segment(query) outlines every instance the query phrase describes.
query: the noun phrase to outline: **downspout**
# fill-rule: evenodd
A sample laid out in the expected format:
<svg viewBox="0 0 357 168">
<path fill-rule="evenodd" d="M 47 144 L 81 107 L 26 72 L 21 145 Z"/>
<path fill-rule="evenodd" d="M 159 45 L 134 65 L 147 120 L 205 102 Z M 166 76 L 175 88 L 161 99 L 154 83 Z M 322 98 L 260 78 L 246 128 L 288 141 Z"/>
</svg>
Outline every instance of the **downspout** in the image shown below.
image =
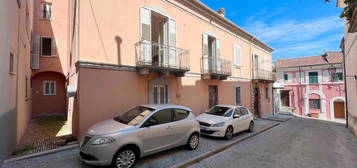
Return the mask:
<svg viewBox="0 0 357 168">
<path fill-rule="evenodd" d="M 348 99 L 347 92 L 348 94 L 347 89 L 347 79 L 346 75 L 347 77 L 345 62 L 345 49 L 344 44 L 345 46 L 344 40 L 343 38 L 342 50 L 343 58 L 343 65 L 344 71 L 343 69 L 344 73 L 344 82 L 345 94 L 345 98 L 346 102 L 345 100 L 346 108 L 345 106 L 346 116 L 346 128 L 348 128 L 348 115 L 349 117 L 348 108 Z"/>
<path fill-rule="evenodd" d="M 302 97 L 301 88 L 301 83 L 302 85 L 301 80 L 301 68 L 299 65 L 298 69 L 299 67 L 299 80 L 298 95 L 299 111 L 301 112 L 298 112 L 302 114 L 301 115 L 303 114 L 301 103 L 301 95 Z"/>
</svg>

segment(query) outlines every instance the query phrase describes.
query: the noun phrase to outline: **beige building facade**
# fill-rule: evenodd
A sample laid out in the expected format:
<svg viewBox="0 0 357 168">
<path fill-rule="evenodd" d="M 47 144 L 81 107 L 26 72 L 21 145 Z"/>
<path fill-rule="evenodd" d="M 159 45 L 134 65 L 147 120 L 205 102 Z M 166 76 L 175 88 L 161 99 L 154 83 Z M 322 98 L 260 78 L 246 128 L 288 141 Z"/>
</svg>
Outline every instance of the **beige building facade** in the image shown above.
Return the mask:
<svg viewBox="0 0 357 168">
<path fill-rule="evenodd" d="M 347 125 L 353 134 L 357 137 L 357 104 L 355 103 L 357 100 L 357 69 L 356 65 L 357 59 L 356 55 L 357 53 L 357 45 L 355 42 L 357 39 L 357 9 L 355 3 L 346 5 L 342 0 L 337 0 L 337 6 L 342 7 L 347 7 L 345 10 L 351 11 L 351 17 L 346 18 L 345 27 L 345 34 L 341 44 L 341 48 L 343 51 L 344 56 L 345 84 L 346 89 L 347 111 Z"/>
<path fill-rule="evenodd" d="M 4 159 L 10 155 L 16 144 L 24 134 L 31 117 L 31 93 L 30 82 L 31 76 L 30 61 L 30 57 L 33 16 L 33 4 L 31 0 L 2 0 L 0 3 L 0 61 L 1 68 L 0 73 L 0 130 L 1 134 L 0 143 L 0 166 Z"/>
</svg>

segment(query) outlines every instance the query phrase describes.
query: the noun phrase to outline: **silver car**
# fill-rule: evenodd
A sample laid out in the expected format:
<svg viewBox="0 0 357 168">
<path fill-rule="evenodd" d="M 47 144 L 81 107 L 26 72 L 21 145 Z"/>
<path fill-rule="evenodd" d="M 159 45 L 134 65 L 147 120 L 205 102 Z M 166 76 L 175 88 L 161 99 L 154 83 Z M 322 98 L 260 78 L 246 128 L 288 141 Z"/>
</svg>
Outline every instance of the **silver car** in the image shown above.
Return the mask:
<svg viewBox="0 0 357 168">
<path fill-rule="evenodd" d="M 192 113 L 191 109 L 186 107 L 173 105 L 141 105 L 130 109 L 130 110 L 112 119 L 100 122 L 89 128 L 86 134 L 82 139 L 80 146 L 80 158 L 87 164 L 100 166 L 109 165 L 120 168 L 124 167 L 127 168 L 133 167 L 136 161 L 141 157 L 172 148 L 185 145 L 188 149 L 193 150 L 198 147 L 200 130 L 199 124 Z"/>
</svg>

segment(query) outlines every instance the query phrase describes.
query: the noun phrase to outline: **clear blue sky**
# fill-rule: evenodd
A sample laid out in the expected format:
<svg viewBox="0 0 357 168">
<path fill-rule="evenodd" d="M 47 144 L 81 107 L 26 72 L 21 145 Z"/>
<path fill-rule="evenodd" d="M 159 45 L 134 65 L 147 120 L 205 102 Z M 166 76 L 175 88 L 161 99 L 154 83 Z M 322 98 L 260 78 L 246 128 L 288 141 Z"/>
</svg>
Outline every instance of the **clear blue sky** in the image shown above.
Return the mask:
<svg viewBox="0 0 357 168">
<path fill-rule="evenodd" d="M 251 33 L 275 49 L 273 56 L 273 60 L 280 58 L 287 58 L 304 56 L 321 55 L 325 50 L 332 51 L 340 51 L 339 45 L 343 35 L 343 19 L 338 18 L 342 10 L 336 7 L 335 0 L 329 3 L 324 3 L 323 0 L 200 0 L 205 4 L 215 10 L 221 7 L 226 8 L 226 17 L 247 31 Z"/>
</svg>

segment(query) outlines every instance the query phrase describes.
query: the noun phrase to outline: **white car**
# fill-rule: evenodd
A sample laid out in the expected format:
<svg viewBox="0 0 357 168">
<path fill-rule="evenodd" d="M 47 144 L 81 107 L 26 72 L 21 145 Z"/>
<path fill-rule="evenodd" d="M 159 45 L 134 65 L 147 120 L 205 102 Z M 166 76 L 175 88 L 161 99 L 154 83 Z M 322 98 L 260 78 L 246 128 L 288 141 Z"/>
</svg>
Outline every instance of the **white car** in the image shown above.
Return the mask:
<svg viewBox="0 0 357 168">
<path fill-rule="evenodd" d="M 216 105 L 211 108 L 204 113 L 196 117 L 200 124 L 201 134 L 217 137 L 223 137 L 227 139 L 231 139 L 234 134 L 247 130 L 252 132 L 254 128 L 254 121 L 252 113 L 246 108 L 241 106 L 223 105 Z"/>
</svg>

